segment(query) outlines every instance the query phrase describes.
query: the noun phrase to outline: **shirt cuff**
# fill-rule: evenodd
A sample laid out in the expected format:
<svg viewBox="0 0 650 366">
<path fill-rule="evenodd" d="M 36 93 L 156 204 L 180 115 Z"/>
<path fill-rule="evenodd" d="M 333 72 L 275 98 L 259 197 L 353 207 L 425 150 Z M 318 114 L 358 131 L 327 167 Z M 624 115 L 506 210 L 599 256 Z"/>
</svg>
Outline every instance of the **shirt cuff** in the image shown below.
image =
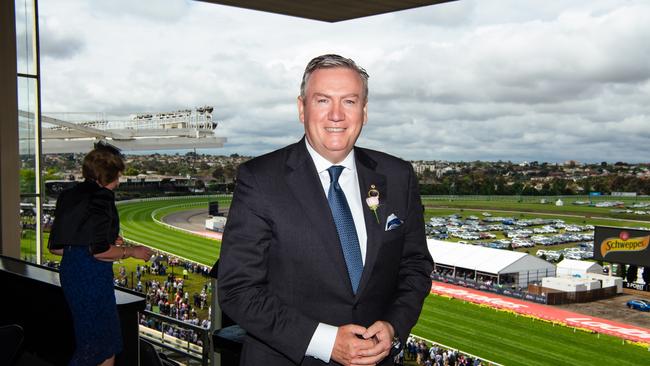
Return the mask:
<svg viewBox="0 0 650 366">
<path fill-rule="evenodd" d="M 337 327 L 323 323 L 319 323 L 319 324 L 313 335 L 306 351 L 306 356 L 310 356 L 318 359 L 326 363 L 330 361 L 332 351 L 335 343 L 338 327 Z"/>
</svg>

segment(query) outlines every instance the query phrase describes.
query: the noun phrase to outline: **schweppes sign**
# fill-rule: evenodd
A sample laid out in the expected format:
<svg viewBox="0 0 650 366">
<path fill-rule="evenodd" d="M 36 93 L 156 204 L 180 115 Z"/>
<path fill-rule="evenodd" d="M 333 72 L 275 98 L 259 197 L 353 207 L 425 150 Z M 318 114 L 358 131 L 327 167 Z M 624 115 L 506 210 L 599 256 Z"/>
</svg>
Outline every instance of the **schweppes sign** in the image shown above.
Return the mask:
<svg viewBox="0 0 650 366">
<path fill-rule="evenodd" d="M 609 254 L 615 252 L 638 252 L 647 249 L 650 243 L 650 236 L 631 237 L 628 232 L 624 230 L 620 232 L 618 237 L 609 237 L 602 241 L 600 248 L 601 254 L 604 259 Z"/>
<path fill-rule="evenodd" d="M 650 266 L 650 231 L 637 229 L 596 226 L 594 238 L 594 259 L 617 263 L 632 264 L 640 266 Z"/>
</svg>

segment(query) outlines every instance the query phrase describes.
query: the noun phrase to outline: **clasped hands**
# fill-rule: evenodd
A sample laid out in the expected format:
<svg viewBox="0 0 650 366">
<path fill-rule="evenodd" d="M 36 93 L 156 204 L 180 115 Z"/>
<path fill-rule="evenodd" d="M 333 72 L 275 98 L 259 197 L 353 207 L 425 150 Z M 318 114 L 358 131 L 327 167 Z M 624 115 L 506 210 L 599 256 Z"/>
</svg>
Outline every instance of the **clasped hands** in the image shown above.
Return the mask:
<svg viewBox="0 0 650 366">
<path fill-rule="evenodd" d="M 359 325 L 350 324 L 339 327 L 332 352 L 331 359 L 345 366 L 356 365 L 375 365 L 389 355 L 395 333 L 392 325 L 388 322 L 379 320 L 367 328 Z"/>
</svg>

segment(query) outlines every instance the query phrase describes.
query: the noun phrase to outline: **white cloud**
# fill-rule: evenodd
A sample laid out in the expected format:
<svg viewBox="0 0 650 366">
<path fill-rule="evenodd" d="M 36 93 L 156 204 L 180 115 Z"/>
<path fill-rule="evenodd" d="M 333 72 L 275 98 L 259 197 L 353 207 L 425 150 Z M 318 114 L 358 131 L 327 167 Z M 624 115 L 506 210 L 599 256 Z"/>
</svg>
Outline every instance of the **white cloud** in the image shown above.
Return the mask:
<svg viewBox="0 0 650 366">
<path fill-rule="evenodd" d="M 588 161 L 615 160 L 648 161 L 650 150 L 647 128 L 650 123 L 650 47 L 650 4 L 644 1 L 607 0 L 584 2 L 463 1 L 332 24 L 205 3 L 184 1 L 100 2 L 71 0 L 40 3 L 47 35 L 43 35 L 43 110 L 48 111 L 101 111 L 111 115 L 130 112 L 168 110 L 209 104 L 215 106 L 214 117 L 221 121 L 218 132 L 230 142 L 216 153 L 260 154 L 278 148 L 303 136 L 295 106 L 302 70 L 311 57 L 332 51 L 352 58 L 370 72 L 370 121 L 358 143 L 410 159 L 489 160 Z"/>
</svg>

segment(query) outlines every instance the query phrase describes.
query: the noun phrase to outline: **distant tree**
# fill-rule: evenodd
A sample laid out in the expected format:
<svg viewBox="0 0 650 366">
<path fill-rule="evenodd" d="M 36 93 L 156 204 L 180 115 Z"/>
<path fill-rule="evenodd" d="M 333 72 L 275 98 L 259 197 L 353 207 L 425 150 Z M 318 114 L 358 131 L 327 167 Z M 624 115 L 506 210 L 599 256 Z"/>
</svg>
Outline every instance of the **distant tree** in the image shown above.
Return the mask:
<svg viewBox="0 0 650 366">
<path fill-rule="evenodd" d="M 166 173 L 164 174 L 175 176 L 180 175 L 180 167 L 178 163 L 170 163 L 168 164 L 167 164 L 163 171 Z"/>
<path fill-rule="evenodd" d="M 560 195 L 565 193 L 567 186 L 567 181 L 563 179 L 554 178 L 551 183 L 550 192 L 553 195 Z"/>
<path fill-rule="evenodd" d="M 433 181 L 435 177 L 435 173 L 430 170 L 429 168 L 425 168 L 425 170 L 421 173 L 420 178 L 421 176 L 421 181 L 425 183 L 429 183 Z"/>
<path fill-rule="evenodd" d="M 546 261 L 547 260 L 547 256 L 544 252 L 540 257 L 540 259 L 542 259 Z"/>
<path fill-rule="evenodd" d="M 618 263 L 617 265 L 617 269 L 615 275 L 618 277 L 624 278 L 626 277 L 625 264 L 621 263 Z"/>
<path fill-rule="evenodd" d="M 217 165 L 214 169 L 212 173 L 212 177 L 216 179 L 217 181 L 221 181 L 221 183 L 224 179 L 224 169 L 221 165 Z"/>
<path fill-rule="evenodd" d="M 509 242 L 507 250 L 512 251 L 514 251 L 514 249 L 511 242 L 510 244 Z"/>
<path fill-rule="evenodd" d="M 610 184 L 610 191 L 617 192 L 624 191 L 626 186 L 628 182 L 628 178 L 618 175 L 613 178 Z"/>
<path fill-rule="evenodd" d="M 231 163 L 227 163 L 223 168 L 224 170 L 223 175 L 226 180 L 232 181 L 235 177 L 236 173 L 236 169 Z"/>
<path fill-rule="evenodd" d="M 587 194 L 592 191 L 592 187 L 591 180 L 590 178 L 586 178 L 582 181 L 582 185 L 583 191 L 586 195 Z"/>
<path fill-rule="evenodd" d="M 629 177 L 627 183 L 624 187 L 625 192 L 639 192 L 641 189 L 641 185 L 642 185 L 639 179 L 635 177 Z"/>
<path fill-rule="evenodd" d="M 206 171 L 210 169 L 210 165 L 203 161 L 199 163 L 199 165 L 198 169 L 204 171 Z"/>
<path fill-rule="evenodd" d="M 526 184 L 523 189 L 522 191 L 522 195 L 529 196 L 538 195 L 539 193 L 532 185 Z"/>
<path fill-rule="evenodd" d="M 650 179 L 644 179 L 641 184 L 640 193 L 644 195 L 650 195 Z"/>
<path fill-rule="evenodd" d="M 211 180 L 207 185 L 207 187 L 206 187 L 208 191 L 217 191 L 218 187 L 217 181 L 215 180 Z"/>
<path fill-rule="evenodd" d="M 140 174 L 138 170 L 138 169 L 133 166 L 128 166 L 125 171 L 125 175 L 130 176 L 138 176 L 136 175 Z"/>
<path fill-rule="evenodd" d="M 20 169 L 20 193 L 35 193 L 35 173 L 33 169 Z"/>
<path fill-rule="evenodd" d="M 606 192 L 610 192 L 612 191 L 608 188 L 609 184 L 605 181 L 607 180 L 600 178 L 602 179 L 596 179 L 593 183 L 592 189 L 596 192 L 600 192 L 604 194 Z"/>
<path fill-rule="evenodd" d="M 63 178 L 63 177 L 59 170 L 56 166 L 51 167 L 47 168 L 43 175 L 43 179 L 44 181 L 53 180 L 59 180 Z"/>
<path fill-rule="evenodd" d="M 558 262 L 562 262 L 560 261 L 564 260 L 564 255 L 565 254 L 561 253 L 558 259 Z"/>
<path fill-rule="evenodd" d="M 508 194 L 514 194 L 521 195 L 522 191 L 523 191 L 524 185 L 521 181 L 515 181 L 510 187 L 510 193 Z"/>
<path fill-rule="evenodd" d="M 638 273 L 638 267 L 634 265 L 630 265 L 627 270 L 626 277 L 626 279 L 628 283 L 632 283 L 636 282 L 637 277 Z"/>
</svg>

